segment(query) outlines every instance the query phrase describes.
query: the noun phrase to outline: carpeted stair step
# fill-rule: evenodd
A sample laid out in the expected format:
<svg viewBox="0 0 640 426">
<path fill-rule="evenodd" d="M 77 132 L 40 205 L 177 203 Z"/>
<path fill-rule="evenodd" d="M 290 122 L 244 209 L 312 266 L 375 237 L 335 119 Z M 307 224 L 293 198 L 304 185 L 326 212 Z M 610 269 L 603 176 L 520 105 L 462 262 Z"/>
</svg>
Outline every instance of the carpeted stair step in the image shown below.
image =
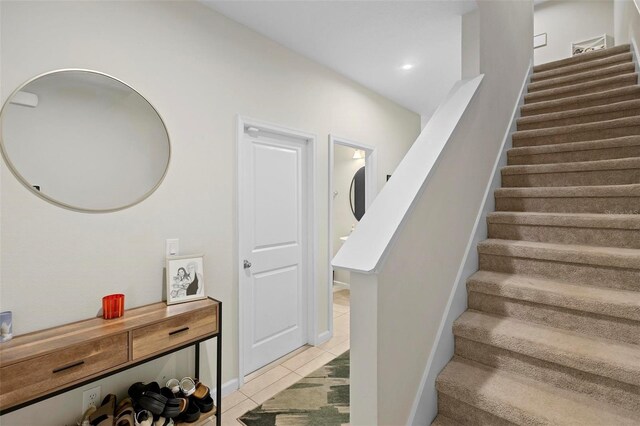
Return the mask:
<svg viewBox="0 0 640 426">
<path fill-rule="evenodd" d="M 487 215 L 488 235 L 490 239 L 515 240 L 523 240 L 537 242 L 599 246 L 640 249 L 640 215 L 593 214 L 579 213 L 510 212 L 494 212 Z"/>
<path fill-rule="evenodd" d="M 444 415 L 461 425 L 470 426 L 513 426 L 516 424 L 505 420 L 487 412 L 465 403 L 439 391 L 437 402 L 440 415 Z"/>
<path fill-rule="evenodd" d="M 536 146 L 575 142 L 580 142 L 628 136 L 640 135 L 640 116 L 635 116 L 603 121 L 542 129 L 518 131 L 513 133 L 512 137 L 513 147 Z"/>
<path fill-rule="evenodd" d="M 580 285 L 522 275 L 501 273 L 486 271 L 479 271 L 467 280 L 469 309 L 559 328 L 571 331 L 632 344 L 640 344 L 640 292 L 619 290 L 592 286 Z"/>
<path fill-rule="evenodd" d="M 627 52 L 615 54 L 601 59 L 596 59 L 585 62 L 545 71 L 533 72 L 531 79 L 532 82 L 537 82 L 568 75 L 582 73 L 586 71 L 610 67 L 618 64 L 633 61 L 633 55 L 628 50 Z"/>
<path fill-rule="evenodd" d="M 460 424 L 449 418 L 442 415 L 438 415 L 431 424 L 431 426 L 459 426 Z"/>
<path fill-rule="evenodd" d="M 584 372 L 612 379 L 635 386 L 640 386 L 640 346 L 594 337 L 507 317 L 497 316 L 475 311 L 468 310 L 454 322 L 453 329 L 455 336 L 475 341 Z"/>
<path fill-rule="evenodd" d="M 582 64 L 624 53 L 630 53 L 630 45 L 627 44 L 617 46 L 583 54 L 547 63 L 534 66 L 533 71 L 535 73 L 571 66 L 578 64 Z"/>
<path fill-rule="evenodd" d="M 629 61 L 630 62 L 618 64 L 604 68 L 586 70 L 586 71 L 566 75 L 530 83 L 528 86 L 528 93 L 532 93 L 547 89 L 563 87 L 579 83 L 596 80 L 604 78 L 612 77 L 623 74 L 627 74 L 635 72 L 635 65 L 633 62 Z"/>
<path fill-rule="evenodd" d="M 634 249 L 589 246 L 492 239 L 488 239 L 478 244 L 479 262 L 479 270 L 511 274 L 518 274 L 573 283 L 640 292 L 640 250 Z"/>
<path fill-rule="evenodd" d="M 611 214 L 640 214 L 640 185 L 633 185 L 592 186 L 578 187 L 520 188 L 499 188 L 494 192 L 497 211 L 534 212 L 596 213 Z"/>
<path fill-rule="evenodd" d="M 593 374 L 587 373 L 557 364 L 504 349 L 459 337 L 455 337 L 455 356 L 476 362 L 502 371 L 537 380 L 552 386 L 591 397 L 608 404 L 612 404 L 634 413 L 640 411 L 640 387 Z"/>
<path fill-rule="evenodd" d="M 476 426 L 514 426 L 515 424 L 473 406 L 465 403 L 439 391 L 437 402 L 440 415 L 444 415 L 461 425 Z"/>
<path fill-rule="evenodd" d="M 640 115 L 640 99 L 634 99 L 610 104 L 568 111 L 547 113 L 533 116 L 522 117 L 517 120 L 517 130 L 527 130 L 544 129 L 548 128 L 578 124 L 590 123 Z"/>
<path fill-rule="evenodd" d="M 589 94 L 581 94 L 556 100 L 544 101 L 523 105 L 520 110 L 522 117 L 557 112 L 580 109 L 619 102 L 627 100 L 640 99 L 640 86 L 636 85 L 631 85 L 620 88 Z"/>
<path fill-rule="evenodd" d="M 640 136 L 627 136 L 616 138 L 582 142 L 573 142 L 561 144 L 547 145 L 513 148 L 507 151 L 508 161 L 508 165 L 550 164 L 589 161 L 622 158 L 640 157 Z"/>
<path fill-rule="evenodd" d="M 436 386 L 438 391 L 456 400 L 514 424 L 527 425 L 612 425 L 620 426 L 633 425 L 637 426 L 637 415 L 578 393 L 561 389 L 543 382 L 519 375 L 506 372 L 456 357 L 438 375 Z M 447 408 L 442 411 L 455 411 L 455 407 Z"/>
<path fill-rule="evenodd" d="M 503 167 L 501 173 L 503 187 L 553 187 L 607 185 L 623 185 L 640 183 L 640 157 L 594 161 L 531 165 L 515 165 Z"/>
<path fill-rule="evenodd" d="M 596 80 L 577 83 L 561 87 L 542 90 L 524 95 L 524 101 L 525 105 L 540 102 L 561 99 L 574 96 L 587 94 L 606 91 L 627 86 L 637 85 L 638 79 L 638 74 L 634 72 L 611 77 L 601 78 Z"/>
</svg>

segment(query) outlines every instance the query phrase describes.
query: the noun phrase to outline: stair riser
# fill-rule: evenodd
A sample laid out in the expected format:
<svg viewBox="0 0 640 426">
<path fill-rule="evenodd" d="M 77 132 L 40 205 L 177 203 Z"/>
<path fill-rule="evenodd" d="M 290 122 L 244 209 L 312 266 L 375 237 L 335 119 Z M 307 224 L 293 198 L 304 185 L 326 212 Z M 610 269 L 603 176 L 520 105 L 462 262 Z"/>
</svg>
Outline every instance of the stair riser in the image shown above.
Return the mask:
<svg viewBox="0 0 640 426">
<path fill-rule="evenodd" d="M 521 147 L 546 145 L 567 143 L 574 142 L 583 142 L 597 140 L 608 139 L 625 136 L 634 136 L 640 134 L 640 126 L 630 126 L 620 127 L 622 126 L 603 129 L 597 129 L 585 131 L 579 131 L 541 136 L 526 137 L 518 136 L 514 136 L 512 140 L 514 148 Z"/>
<path fill-rule="evenodd" d="M 629 46 L 622 45 L 603 50 L 576 56 L 562 60 L 534 66 L 533 71 L 537 73 L 550 70 L 556 70 L 579 64 L 589 64 L 612 56 L 630 52 Z"/>
<path fill-rule="evenodd" d="M 634 146 L 627 146 L 588 150 L 559 152 L 538 154 L 518 155 L 510 155 L 508 151 L 508 165 L 522 165 L 545 164 L 549 164 L 571 162 L 594 161 L 599 160 L 640 157 L 640 145 Z"/>
<path fill-rule="evenodd" d="M 462 425 L 475 426 L 512 426 L 517 424 L 500 418 L 480 409 L 452 397 L 440 391 L 438 393 L 438 410 L 439 414 L 448 417 Z"/>
<path fill-rule="evenodd" d="M 640 108 L 632 108 L 630 109 L 622 110 L 590 115 L 581 115 L 574 117 L 556 120 L 547 120 L 536 123 L 520 123 L 516 126 L 519 131 L 526 130 L 532 130 L 549 128 L 569 125 L 589 123 L 628 117 L 640 115 Z"/>
<path fill-rule="evenodd" d="M 632 54 L 628 53 L 627 54 L 615 55 L 607 59 L 596 62 L 577 65 L 560 68 L 554 70 L 532 73 L 531 82 L 539 82 L 555 78 L 563 77 L 569 75 L 591 71 L 596 71 L 621 64 L 631 62 L 633 59 Z"/>
<path fill-rule="evenodd" d="M 637 93 L 628 93 L 614 96 L 599 97 L 595 99 L 576 101 L 568 100 L 558 105 L 537 105 L 534 103 L 527 107 L 521 107 L 521 116 L 524 117 L 542 114 L 567 111 L 598 106 L 608 105 L 628 100 L 640 99 L 640 95 Z"/>
<path fill-rule="evenodd" d="M 522 320 L 585 334 L 593 335 L 632 344 L 640 344 L 640 322 L 604 316 L 582 311 L 573 310 L 516 299 L 509 298 L 471 291 L 468 295 L 468 308 L 497 315 L 516 318 Z"/>
<path fill-rule="evenodd" d="M 485 329 L 482 324 L 472 324 L 456 321 L 454 325 L 454 335 L 480 342 L 563 366 L 588 373 L 637 386 L 640 386 L 640 378 L 637 374 L 639 365 L 609 363 L 597 356 L 590 356 L 583 353 L 560 350 L 556 350 L 552 342 L 550 347 L 538 340 L 539 336 L 534 335 L 531 340 L 523 336 L 514 337 L 510 334 L 506 334 L 500 330 L 500 325 L 496 323 L 492 329 Z M 581 342 L 582 345 L 588 342 Z"/>
<path fill-rule="evenodd" d="M 590 69 L 582 72 L 585 73 L 593 73 L 590 75 L 578 75 L 582 73 L 569 74 L 556 78 L 533 82 L 528 85 L 528 93 L 533 93 L 544 90 L 563 87 L 595 80 L 602 78 L 608 78 L 635 72 L 635 66 L 632 62 L 627 64 L 622 64 L 614 69 L 605 69 L 610 67 L 608 67 L 597 69 Z"/>
<path fill-rule="evenodd" d="M 640 230 L 624 229 L 586 228 L 576 225 L 575 227 L 561 226 L 515 224 L 493 223 L 488 223 L 489 238 L 509 240 L 518 240 L 538 242 L 597 246 L 640 249 Z"/>
<path fill-rule="evenodd" d="M 547 212 L 570 213 L 593 213 L 616 214 L 640 214 L 640 197 L 606 197 L 601 198 L 589 197 L 562 198 L 558 197 L 541 198 L 525 197 L 496 198 L 496 211 L 503 211 L 526 212 Z"/>
<path fill-rule="evenodd" d="M 601 92 L 614 89 L 630 86 L 637 84 L 637 78 L 634 74 L 625 78 L 621 78 L 615 81 L 607 82 L 589 87 L 581 87 L 573 89 L 568 89 L 558 93 L 543 93 L 542 91 L 528 95 L 525 95 L 524 105 L 538 103 L 536 102 L 550 101 L 575 96 Z"/>
<path fill-rule="evenodd" d="M 584 393 L 592 396 L 597 399 L 631 410 L 640 410 L 640 391 L 638 387 L 576 370 L 492 346 L 457 337 L 455 344 L 455 351 L 456 355 L 496 368 L 533 378 L 552 385 L 569 390 Z"/>
<path fill-rule="evenodd" d="M 512 174 L 502 176 L 502 187 L 552 187 L 575 186 L 614 185 L 636 184 L 640 182 L 640 169 L 603 170 L 591 171 L 568 172 L 525 174 L 516 175 Z"/>
<path fill-rule="evenodd" d="M 479 269 L 505 273 L 529 275 L 573 283 L 633 291 L 640 291 L 640 270 L 604 267 L 599 265 L 577 264 L 539 259 L 492 255 L 480 252 L 479 259 Z"/>
</svg>

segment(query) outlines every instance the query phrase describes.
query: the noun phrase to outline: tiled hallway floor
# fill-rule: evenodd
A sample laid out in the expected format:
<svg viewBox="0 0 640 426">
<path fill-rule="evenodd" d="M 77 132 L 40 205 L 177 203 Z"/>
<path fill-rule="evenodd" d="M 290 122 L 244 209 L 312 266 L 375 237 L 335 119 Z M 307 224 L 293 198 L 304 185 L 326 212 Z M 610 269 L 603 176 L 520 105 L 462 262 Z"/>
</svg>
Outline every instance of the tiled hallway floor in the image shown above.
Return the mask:
<svg viewBox="0 0 640 426">
<path fill-rule="evenodd" d="M 316 347 L 305 346 L 258 370 L 247 376 L 244 384 L 240 389 L 222 399 L 222 424 L 236 426 L 240 425 L 237 418 L 261 404 L 346 351 L 350 348 L 349 333 L 349 290 L 342 290 L 334 293 L 333 315 L 334 319 L 334 335 L 330 340 Z M 208 419 L 200 424 L 209 426 L 215 424 L 215 419 Z"/>
</svg>

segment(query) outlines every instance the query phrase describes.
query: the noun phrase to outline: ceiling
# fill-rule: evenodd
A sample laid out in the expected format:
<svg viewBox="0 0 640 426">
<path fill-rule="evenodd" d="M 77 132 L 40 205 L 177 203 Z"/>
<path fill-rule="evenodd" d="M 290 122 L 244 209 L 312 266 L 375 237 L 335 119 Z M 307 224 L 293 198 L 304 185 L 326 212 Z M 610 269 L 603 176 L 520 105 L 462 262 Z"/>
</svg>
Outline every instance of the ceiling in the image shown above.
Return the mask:
<svg viewBox="0 0 640 426">
<path fill-rule="evenodd" d="M 461 33 L 460 16 L 476 8 L 476 1 L 457 0 L 437 1 L 429 0 L 415 1 L 238 1 L 200 0 L 230 18 L 299 53 L 340 73 L 378 93 L 423 116 L 430 116 L 451 87 L 460 77 L 460 47 Z M 412 69 L 404 70 L 400 67 L 406 64 L 414 65 Z"/>
</svg>

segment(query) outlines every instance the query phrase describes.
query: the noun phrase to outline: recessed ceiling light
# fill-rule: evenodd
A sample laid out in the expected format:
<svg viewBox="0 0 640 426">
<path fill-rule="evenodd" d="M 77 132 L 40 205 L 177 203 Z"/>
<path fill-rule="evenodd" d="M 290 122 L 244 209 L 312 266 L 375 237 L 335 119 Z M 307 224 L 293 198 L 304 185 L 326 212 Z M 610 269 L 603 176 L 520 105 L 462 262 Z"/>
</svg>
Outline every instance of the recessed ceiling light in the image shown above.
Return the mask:
<svg viewBox="0 0 640 426">
<path fill-rule="evenodd" d="M 409 70 L 413 68 L 415 66 L 412 64 L 407 64 L 409 63 L 402 65 L 401 68 L 403 70 Z"/>
</svg>

